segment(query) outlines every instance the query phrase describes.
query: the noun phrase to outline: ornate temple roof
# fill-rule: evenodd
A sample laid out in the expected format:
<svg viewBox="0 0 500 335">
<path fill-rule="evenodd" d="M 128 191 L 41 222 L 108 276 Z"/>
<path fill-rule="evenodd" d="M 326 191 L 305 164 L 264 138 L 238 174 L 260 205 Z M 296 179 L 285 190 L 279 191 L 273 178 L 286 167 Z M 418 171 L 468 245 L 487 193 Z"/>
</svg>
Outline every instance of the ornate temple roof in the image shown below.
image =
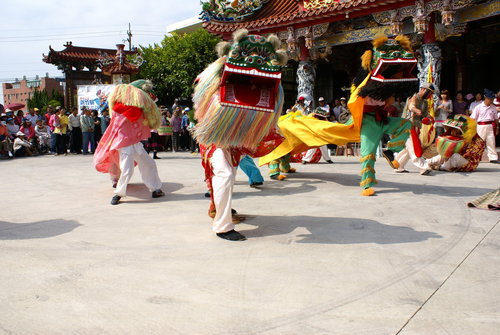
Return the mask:
<svg viewBox="0 0 500 335">
<path fill-rule="evenodd" d="M 68 42 L 64 45 L 65 49 L 64 50 L 58 51 L 54 50 L 50 45 L 48 55 L 43 55 L 43 61 L 50 64 L 58 65 L 62 63 L 71 64 L 97 64 L 97 61 L 101 58 L 103 53 L 107 54 L 108 56 L 115 57 L 117 50 L 113 49 L 98 48 L 74 46 L 72 42 Z M 132 55 L 137 53 L 137 51 L 125 51 L 125 55 Z"/>
<path fill-rule="evenodd" d="M 213 33 L 220 34 L 229 33 L 242 28 L 246 28 L 252 32 L 259 31 L 285 30 L 287 26 L 294 25 L 308 25 L 312 21 L 319 22 L 326 21 L 330 22 L 345 19 L 346 16 L 355 17 L 368 14 L 373 11 L 373 8 L 380 7 L 379 10 L 383 10 L 391 8 L 408 5 L 414 3 L 414 1 L 400 0 L 349 0 L 345 1 L 325 0 L 272 0 L 262 5 L 262 8 L 249 18 L 240 22 L 209 21 L 204 24 L 204 28 Z"/>
</svg>

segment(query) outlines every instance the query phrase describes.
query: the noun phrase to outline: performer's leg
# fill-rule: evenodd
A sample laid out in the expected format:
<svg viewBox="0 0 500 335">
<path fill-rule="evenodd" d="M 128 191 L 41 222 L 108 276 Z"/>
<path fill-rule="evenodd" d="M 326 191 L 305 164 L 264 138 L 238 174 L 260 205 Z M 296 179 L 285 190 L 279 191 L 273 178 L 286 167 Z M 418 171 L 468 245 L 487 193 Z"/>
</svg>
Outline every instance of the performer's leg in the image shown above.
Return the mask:
<svg viewBox="0 0 500 335">
<path fill-rule="evenodd" d="M 410 158 L 408 151 L 405 145 L 405 148 L 399 152 L 397 154 L 395 157 L 396 161 L 400 164 L 399 165 L 398 169 L 394 170 L 397 172 L 401 172 L 406 171 L 405 168 L 405 166 L 408 162 Z"/>
<path fill-rule="evenodd" d="M 287 154 L 279 158 L 279 164 L 280 172 L 286 173 L 293 172 L 291 173 L 295 172 L 295 169 L 292 169 L 290 165 L 290 161 L 291 155 L 289 154 Z"/>
<path fill-rule="evenodd" d="M 384 132 L 392 137 L 387 144 L 387 148 L 392 151 L 396 153 L 402 151 L 405 147 L 406 142 L 409 137 L 410 131 L 412 125 L 410 121 L 405 119 L 389 117 L 388 119 L 388 123 L 384 125 Z"/>
<path fill-rule="evenodd" d="M 321 151 L 322 157 L 326 162 L 331 163 L 332 163 L 331 159 L 328 152 L 328 148 L 327 145 L 322 145 L 324 146 L 319 147 L 320 151 Z"/>
<path fill-rule="evenodd" d="M 143 182 L 148 188 L 150 192 L 158 191 L 161 190 L 162 183 L 159 177 L 157 167 L 155 161 L 147 153 L 141 143 L 134 144 L 135 153 L 134 154 L 134 159 L 137 163 Z"/>
<path fill-rule="evenodd" d="M 464 157 L 457 153 L 454 153 L 451 157 L 442 164 L 440 168 L 443 170 L 452 171 L 458 170 L 459 169 L 463 166 L 467 164 L 469 162 Z"/>
<path fill-rule="evenodd" d="M 213 197 L 216 209 L 216 213 L 213 222 L 213 231 L 216 233 L 224 233 L 234 229 L 234 225 L 232 222 L 232 215 L 231 210 L 232 194 L 236 169 L 231 164 L 230 152 L 218 148 L 214 152 L 211 160 L 214 176 L 212 177 Z"/>
<path fill-rule="evenodd" d="M 308 149 L 302 160 L 304 162 L 305 162 L 309 163 L 312 159 L 317 149 L 318 148 L 310 148 L 312 149 Z"/>
<path fill-rule="evenodd" d="M 133 175 L 134 169 L 134 164 L 133 151 L 131 150 L 131 146 L 129 146 L 118 150 L 120 159 L 120 167 L 121 173 L 116 188 L 114 192 L 115 195 L 121 197 L 125 197 L 126 195 L 127 186 L 129 182 Z"/>
<path fill-rule="evenodd" d="M 406 148 L 408 151 L 408 153 L 413 164 L 422 171 L 430 170 L 429 165 L 424 157 L 418 157 L 415 152 L 415 146 L 413 142 L 415 140 L 410 136 L 407 142 L 406 143 Z M 418 138 L 417 141 L 419 141 Z"/>
<path fill-rule="evenodd" d="M 487 161 L 498 160 L 498 154 L 496 153 L 495 136 L 493 130 L 493 125 L 477 125 L 477 131 L 478 135 L 486 142 L 486 147 L 482 157 L 482 161 Z"/>
<path fill-rule="evenodd" d="M 286 176 L 280 174 L 280 159 L 276 159 L 278 160 L 272 160 L 269 164 L 269 175 L 271 179 L 282 180 L 286 178 Z"/>
<path fill-rule="evenodd" d="M 374 167 L 376 159 L 376 151 L 383 134 L 382 127 L 376 121 L 374 115 L 366 115 L 363 117 L 360 140 L 361 138 L 361 148 L 360 146 L 361 156 L 360 160 L 362 169 L 361 172 L 362 179 L 360 185 L 364 190 L 361 195 L 373 195 L 374 191 L 370 188 L 376 184 L 377 184 Z"/>
<path fill-rule="evenodd" d="M 260 172 L 260 171 L 253 160 L 250 156 L 246 155 L 241 160 L 239 164 L 239 166 L 246 175 L 248 176 L 250 185 L 261 184 L 264 180 Z"/>
</svg>

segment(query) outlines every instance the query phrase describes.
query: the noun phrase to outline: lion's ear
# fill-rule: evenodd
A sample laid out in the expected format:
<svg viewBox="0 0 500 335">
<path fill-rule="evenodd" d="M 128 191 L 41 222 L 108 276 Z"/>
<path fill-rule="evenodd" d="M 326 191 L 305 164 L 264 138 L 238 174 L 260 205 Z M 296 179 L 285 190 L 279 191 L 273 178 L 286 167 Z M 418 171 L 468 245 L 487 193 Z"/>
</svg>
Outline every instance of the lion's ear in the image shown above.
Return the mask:
<svg viewBox="0 0 500 335">
<path fill-rule="evenodd" d="M 249 33 L 248 30 L 244 29 L 239 29 L 233 33 L 233 38 L 234 42 L 238 42 L 247 37 Z"/>
<path fill-rule="evenodd" d="M 217 53 L 219 57 L 222 57 L 228 54 L 231 46 L 232 45 L 228 42 L 222 41 L 217 44 L 215 48 Z"/>
<path fill-rule="evenodd" d="M 279 38 L 274 34 L 272 34 L 267 37 L 267 42 L 271 43 L 271 44 L 275 50 L 278 50 L 281 46 L 281 42 Z"/>
<path fill-rule="evenodd" d="M 361 64 L 364 70 L 371 71 L 371 66 L 372 56 L 373 54 L 371 50 L 367 50 L 361 57 Z"/>
<path fill-rule="evenodd" d="M 277 59 L 279 63 L 279 65 L 284 66 L 287 64 L 288 60 L 288 56 L 286 50 L 282 49 L 278 50 L 276 52 Z"/>
</svg>

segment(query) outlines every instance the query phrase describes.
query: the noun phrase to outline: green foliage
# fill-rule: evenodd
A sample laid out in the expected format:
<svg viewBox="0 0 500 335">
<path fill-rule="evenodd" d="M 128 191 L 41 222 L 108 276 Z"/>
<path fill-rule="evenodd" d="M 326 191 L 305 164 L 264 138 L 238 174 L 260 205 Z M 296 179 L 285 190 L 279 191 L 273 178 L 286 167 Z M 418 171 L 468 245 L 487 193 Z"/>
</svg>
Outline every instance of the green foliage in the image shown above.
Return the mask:
<svg viewBox="0 0 500 335">
<path fill-rule="evenodd" d="M 41 91 L 39 90 L 35 90 L 32 97 L 27 100 L 27 107 L 31 109 L 32 108 L 38 108 L 44 110 L 46 109 L 48 105 L 57 106 L 63 106 L 62 103 L 64 99 L 63 95 L 59 92 L 55 90 L 52 91 L 50 96 L 45 89 Z"/>
<path fill-rule="evenodd" d="M 180 97 L 190 99 L 193 89 L 193 83 L 197 75 L 203 71 L 205 67 L 216 59 L 215 45 L 221 40 L 218 37 L 211 35 L 202 28 L 190 34 L 184 34 L 180 35 L 175 33 L 171 36 L 166 36 L 160 44 L 146 47 L 141 46 L 140 50 L 145 61 L 137 78 L 151 79 L 154 84 L 154 91 L 159 99 L 159 104 L 170 105 L 176 97 Z"/>
</svg>

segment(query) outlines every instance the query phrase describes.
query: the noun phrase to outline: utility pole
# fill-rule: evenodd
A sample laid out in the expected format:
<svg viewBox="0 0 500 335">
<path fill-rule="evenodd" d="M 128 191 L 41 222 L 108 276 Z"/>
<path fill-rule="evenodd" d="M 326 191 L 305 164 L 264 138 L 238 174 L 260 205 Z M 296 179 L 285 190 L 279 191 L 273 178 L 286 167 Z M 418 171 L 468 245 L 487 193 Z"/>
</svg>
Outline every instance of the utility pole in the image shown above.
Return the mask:
<svg viewBox="0 0 500 335">
<path fill-rule="evenodd" d="M 133 35 L 131 31 L 131 26 L 129 22 L 128 27 L 127 34 L 128 38 L 124 41 L 127 41 L 129 45 L 129 51 L 133 50 L 132 49 L 132 37 Z"/>
</svg>

